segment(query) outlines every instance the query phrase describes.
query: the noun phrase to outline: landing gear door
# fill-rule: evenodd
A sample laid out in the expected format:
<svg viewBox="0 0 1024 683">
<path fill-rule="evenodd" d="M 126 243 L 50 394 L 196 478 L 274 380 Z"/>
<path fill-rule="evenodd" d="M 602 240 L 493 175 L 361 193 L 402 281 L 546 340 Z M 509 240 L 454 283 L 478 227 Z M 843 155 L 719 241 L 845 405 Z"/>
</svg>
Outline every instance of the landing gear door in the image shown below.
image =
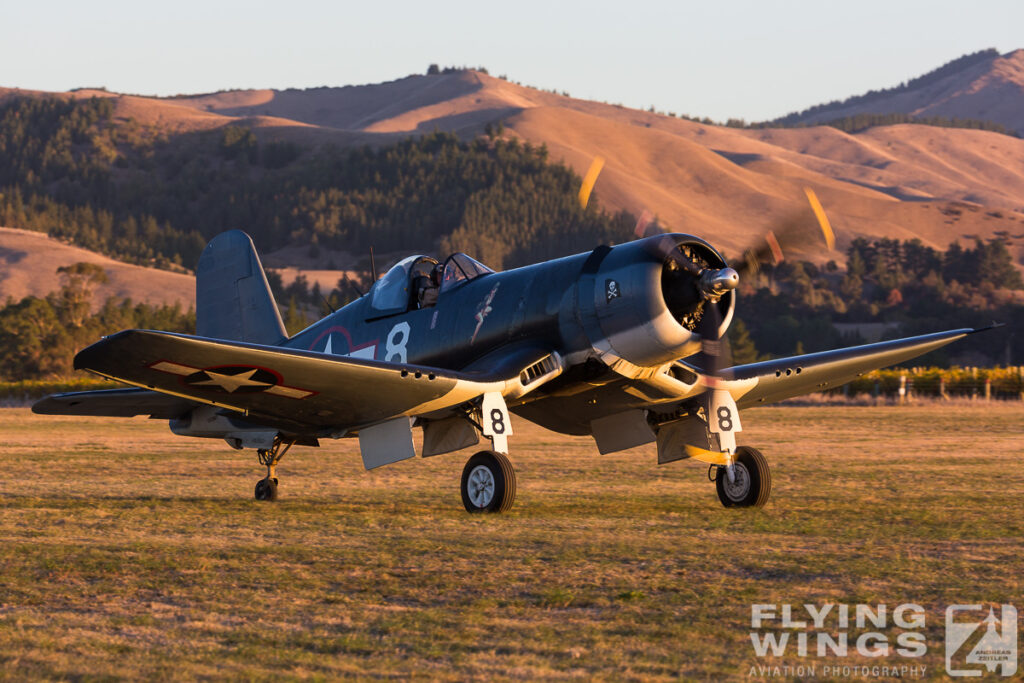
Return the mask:
<svg viewBox="0 0 1024 683">
<path fill-rule="evenodd" d="M 733 399 L 729 392 L 721 389 L 715 389 L 709 393 L 707 409 L 708 425 L 708 430 L 718 438 L 719 450 L 723 452 L 734 453 L 736 449 L 736 433 L 742 430 L 739 416 L 739 412 Z"/>
<path fill-rule="evenodd" d="M 483 396 L 481 408 L 481 430 L 484 436 L 489 437 L 492 441 L 494 450 L 501 453 L 508 453 L 507 437 L 513 433 L 510 416 L 503 398 L 499 392 L 489 392 Z"/>
</svg>

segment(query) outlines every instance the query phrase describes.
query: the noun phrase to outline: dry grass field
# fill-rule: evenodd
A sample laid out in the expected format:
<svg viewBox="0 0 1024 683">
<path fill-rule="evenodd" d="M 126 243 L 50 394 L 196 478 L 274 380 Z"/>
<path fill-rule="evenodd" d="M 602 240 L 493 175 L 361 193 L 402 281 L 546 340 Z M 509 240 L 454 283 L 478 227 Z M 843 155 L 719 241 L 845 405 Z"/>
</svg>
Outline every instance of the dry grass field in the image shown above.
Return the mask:
<svg viewBox="0 0 1024 683">
<path fill-rule="evenodd" d="M 747 411 L 742 442 L 759 446 L 773 465 L 774 497 L 762 511 L 721 509 L 702 465 L 684 462 L 658 467 L 650 449 L 600 457 L 589 440 L 557 436 L 517 421 L 512 456 L 520 477 L 517 505 L 507 516 L 470 516 L 462 511 L 457 488 L 465 454 L 405 462 L 364 473 L 353 440 L 291 452 L 280 465 L 282 501 L 271 505 L 250 500 L 259 471 L 253 453 L 231 451 L 222 443 L 173 437 L 162 422 L 38 417 L 23 409 L 0 409 L 5 471 L 0 487 L 0 680 L 371 678 L 481 680 L 497 678 L 748 679 L 751 665 L 812 663 L 813 659 L 757 660 L 749 642 L 751 603 L 919 603 L 927 609 L 928 655 L 911 663 L 927 667 L 924 678 L 943 677 L 943 608 L 957 602 L 1024 603 L 1024 406 L 1019 403 L 957 403 L 907 407 L 775 407 Z"/>
</svg>

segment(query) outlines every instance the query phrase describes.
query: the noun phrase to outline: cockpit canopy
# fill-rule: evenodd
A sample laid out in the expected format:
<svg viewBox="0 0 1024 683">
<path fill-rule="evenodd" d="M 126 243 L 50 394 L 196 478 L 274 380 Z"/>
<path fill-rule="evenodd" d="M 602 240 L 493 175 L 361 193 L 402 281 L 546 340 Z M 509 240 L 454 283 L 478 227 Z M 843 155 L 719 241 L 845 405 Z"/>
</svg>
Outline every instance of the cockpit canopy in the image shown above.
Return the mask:
<svg viewBox="0 0 1024 683">
<path fill-rule="evenodd" d="M 454 253 L 441 264 L 431 257 L 422 255 L 410 256 L 400 261 L 391 268 L 373 286 L 370 291 L 370 306 L 373 317 L 377 317 L 401 313 L 417 307 L 420 299 L 417 288 L 425 285 L 439 287 L 439 293 L 449 291 L 464 283 L 495 271 L 462 253 Z"/>
<path fill-rule="evenodd" d="M 440 287 L 441 292 L 447 291 L 464 282 L 469 281 L 486 274 L 493 273 L 494 271 L 463 253 L 457 252 L 448 257 L 444 264 Z"/>
</svg>

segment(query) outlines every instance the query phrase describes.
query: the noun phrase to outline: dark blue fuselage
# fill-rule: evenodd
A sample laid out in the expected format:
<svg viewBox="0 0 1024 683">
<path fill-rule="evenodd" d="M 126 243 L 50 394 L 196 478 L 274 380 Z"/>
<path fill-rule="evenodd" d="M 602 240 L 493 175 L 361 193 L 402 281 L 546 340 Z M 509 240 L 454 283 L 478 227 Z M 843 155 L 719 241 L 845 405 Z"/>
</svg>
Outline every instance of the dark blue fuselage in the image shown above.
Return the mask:
<svg viewBox="0 0 1024 683">
<path fill-rule="evenodd" d="M 371 307 L 373 290 L 289 339 L 283 346 L 386 361 L 398 361 L 460 371 L 498 348 L 521 341 L 566 351 L 559 319 L 565 298 L 573 296 L 573 289 L 588 254 L 581 254 L 504 272 L 484 274 L 440 292 L 435 306 L 419 309 L 413 304 L 406 311 L 382 316 Z"/>
</svg>

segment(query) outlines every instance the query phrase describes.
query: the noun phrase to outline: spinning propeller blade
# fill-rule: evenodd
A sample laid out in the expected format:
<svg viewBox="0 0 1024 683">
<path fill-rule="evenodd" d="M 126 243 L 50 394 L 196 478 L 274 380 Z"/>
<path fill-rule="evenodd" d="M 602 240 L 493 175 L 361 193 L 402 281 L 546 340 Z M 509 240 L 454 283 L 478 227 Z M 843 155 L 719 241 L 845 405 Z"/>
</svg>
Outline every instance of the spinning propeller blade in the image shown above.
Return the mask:
<svg viewBox="0 0 1024 683">
<path fill-rule="evenodd" d="M 761 263 L 769 263 L 776 265 L 785 259 L 785 250 L 793 247 L 809 245 L 813 237 L 812 231 L 808 230 L 809 223 L 806 214 L 779 224 L 764 234 L 762 243 L 743 252 L 742 262 L 735 267 L 740 275 L 758 272 Z M 824 238 L 826 245 L 831 251 L 835 246 L 835 238 L 831 225 L 815 192 L 810 187 L 804 187 L 803 190 L 817 226 Z"/>
<path fill-rule="evenodd" d="M 757 271 L 761 263 L 769 261 L 776 265 L 784 260 L 783 245 L 791 246 L 807 242 L 806 221 L 795 221 L 782 226 L 777 230 L 770 230 L 765 234 L 762 245 L 744 252 L 744 260 L 734 268 L 738 275 Z M 702 340 L 700 364 L 707 374 L 715 378 L 721 378 L 721 371 L 732 365 L 731 350 L 727 336 L 721 336 L 721 312 L 716 304 L 711 306 L 708 301 L 697 331 Z M 826 214 L 815 192 L 810 187 L 804 187 L 804 192 L 828 248 L 833 249 L 835 245 L 834 233 Z"/>
<path fill-rule="evenodd" d="M 816 194 L 811 188 L 805 186 L 804 191 L 806 195 L 825 238 L 827 246 L 830 250 L 835 248 L 835 238 L 830 223 Z"/>
<path fill-rule="evenodd" d="M 600 173 L 603 168 L 605 161 L 603 157 L 597 155 L 593 160 L 583 180 L 578 194 L 578 198 L 581 208 L 585 209 L 594 186 Z"/>
<path fill-rule="evenodd" d="M 642 238 L 647 236 L 648 229 L 651 227 L 654 216 L 649 210 L 644 209 L 638 219 L 634 229 L 634 234 L 637 239 Z"/>
<path fill-rule="evenodd" d="M 686 444 L 684 447 L 686 454 L 693 459 L 713 465 L 726 466 L 730 464 L 731 459 L 727 454 L 717 451 L 712 451 L 700 448 L 694 445 Z"/>
<path fill-rule="evenodd" d="M 779 264 L 785 259 L 785 249 L 797 246 L 810 246 L 814 235 L 806 227 L 812 223 L 806 215 L 784 222 L 767 231 L 759 244 L 744 251 L 742 258 L 733 268 L 712 266 L 711 261 L 677 242 L 677 238 L 666 235 L 648 242 L 650 248 L 668 268 L 666 272 L 666 300 L 674 296 L 677 304 L 682 303 L 680 322 L 687 317 L 702 346 L 695 363 L 701 370 L 706 388 L 695 398 L 703 405 L 712 442 L 720 451 L 710 451 L 687 444 L 686 451 L 690 457 L 719 466 L 731 466 L 736 446 L 735 433 L 741 429 L 736 404 L 727 386 L 718 382 L 729 378 L 723 371 L 732 366 L 731 348 L 723 326 L 722 298 L 738 286 L 742 274 L 757 272 L 763 263 Z M 836 247 L 834 233 L 816 193 L 809 186 L 804 191 L 809 207 L 829 249 Z M 644 211 L 634 230 L 638 238 L 657 228 L 649 211 Z M 727 475 L 732 482 L 734 476 L 730 467 Z"/>
<path fill-rule="evenodd" d="M 701 351 L 698 358 L 697 364 L 705 373 L 716 378 L 720 377 L 721 370 L 731 366 L 732 362 L 731 349 L 727 336 L 722 335 L 722 316 L 718 305 L 714 302 L 705 302 L 704 312 L 698 325 L 697 332 L 701 339 Z"/>
<path fill-rule="evenodd" d="M 676 264 L 685 272 L 695 277 L 700 277 L 704 268 L 682 253 L 678 247 L 677 241 L 668 235 L 664 235 L 656 240 L 652 240 L 651 246 L 655 253 L 664 261 L 672 261 Z"/>
</svg>

